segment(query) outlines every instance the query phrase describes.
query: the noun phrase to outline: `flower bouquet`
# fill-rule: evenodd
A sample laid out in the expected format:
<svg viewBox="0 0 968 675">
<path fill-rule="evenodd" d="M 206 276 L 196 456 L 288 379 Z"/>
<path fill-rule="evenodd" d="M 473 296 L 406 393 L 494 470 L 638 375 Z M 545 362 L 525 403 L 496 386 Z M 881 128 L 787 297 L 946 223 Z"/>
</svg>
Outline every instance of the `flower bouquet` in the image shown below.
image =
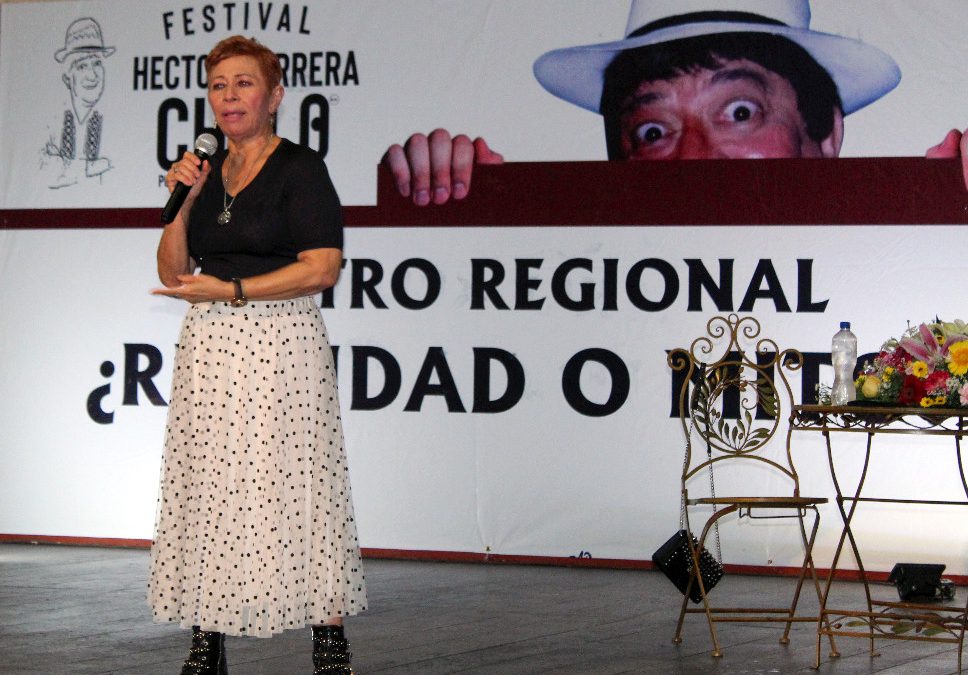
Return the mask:
<svg viewBox="0 0 968 675">
<path fill-rule="evenodd" d="M 968 325 L 962 321 L 945 322 L 937 320 L 910 328 L 898 339 L 893 338 L 884 343 L 873 361 L 865 363 L 855 383 L 858 402 L 877 402 L 907 406 L 959 408 L 968 406 Z"/>
</svg>

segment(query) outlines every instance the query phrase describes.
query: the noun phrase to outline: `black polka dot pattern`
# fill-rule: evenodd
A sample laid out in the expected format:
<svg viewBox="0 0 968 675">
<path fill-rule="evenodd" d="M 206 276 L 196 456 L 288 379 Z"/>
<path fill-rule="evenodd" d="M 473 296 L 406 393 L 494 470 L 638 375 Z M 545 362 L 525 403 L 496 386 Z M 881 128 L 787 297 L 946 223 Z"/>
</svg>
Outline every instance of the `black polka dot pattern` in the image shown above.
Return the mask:
<svg viewBox="0 0 968 675">
<path fill-rule="evenodd" d="M 366 595 L 339 412 L 334 365 L 321 314 L 311 297 L 292 300 L 253 302 L 239 309 L 223 303 L 201 303 L 191 306 L 183 324 L 175 359 L 154 543 L 152 547 L 148 599 L 156 621 L 177 621 L 182 626 L 239 635 L 266 637 L 283 630 L 321 623 L 331 617 L 353 615 L 365 609 Z"/>
</svg>

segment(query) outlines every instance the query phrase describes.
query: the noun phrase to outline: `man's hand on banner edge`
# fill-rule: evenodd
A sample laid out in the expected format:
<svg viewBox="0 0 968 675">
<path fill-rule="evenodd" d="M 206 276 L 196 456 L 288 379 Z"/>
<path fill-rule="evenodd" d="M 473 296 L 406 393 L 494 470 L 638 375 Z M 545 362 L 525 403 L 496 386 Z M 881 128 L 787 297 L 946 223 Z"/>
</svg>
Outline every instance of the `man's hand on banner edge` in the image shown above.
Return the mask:
<svg viewBox="0 0 968 675">
<path fill-rule="evenodd" d="M 928 149 L 925 155 L 928 158 L 953 158 L 960 157 L 962 162 L 963 177 L 966 189 L 968 191 L 968 130 L 962 132 L 956 129 L 951 129 L 942 141 L 942 142 Z"/>
<path fill-rule="evenodd" d="M 460 200 L 469 194 L 474 166 L 480 164 L 501 164 L 505 161 L 502 155 L 491 150 L 485 140 L 479 137 L 473 140 L 462 134 L 452 137 L 445 129 L 436 129 L 428 135 L 418 133 L 411 135 L 404 145 L 394 144 L 386 152 L 382 161 L 390 170 L 400 196 L 411 198 L 415 205 L 443 204 L 451 199 Z"/>
<path fill-rule="evenodd" d="M 412 200 L 415 205 L 444 204 L 451 199 L 460 200 L 469 194 L 474 165 L 503 164 L 504 156 L 493 151 L 484 139 L 479 137 L 473 140 L 462 134 L 452 137 L 445 129 L 436 129 L 428 135 L 417 133 L 410 136 L 403 146 L 394 143 L 381 160 L 390 171 L 399 194 Z M 928 149 L 924 155 L 928 158 L 961 158 L 965 187 L 968 191 L 968 129 L 964 132 L 952 128 L 940 143 Z"/>
</svg>

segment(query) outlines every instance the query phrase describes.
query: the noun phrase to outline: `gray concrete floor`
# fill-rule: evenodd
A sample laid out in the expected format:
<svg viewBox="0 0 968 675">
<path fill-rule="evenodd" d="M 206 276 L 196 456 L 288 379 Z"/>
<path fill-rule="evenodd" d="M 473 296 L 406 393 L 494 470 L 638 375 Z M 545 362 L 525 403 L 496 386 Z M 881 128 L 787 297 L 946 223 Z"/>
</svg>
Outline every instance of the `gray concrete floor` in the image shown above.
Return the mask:
<svg viewBox="0 0 968 675">
<path fill-rule="evenodd" d="M 871 659 L 864 639 L 840 639 L 841 658 L 825 661 L 814 671 L 815 625 L 798 624 L 789 645 L 779 645 L 776 627 L 733 623 L 719 626 L 725 656 L 711 658 L 708 632 L 702 616 L 688 616 L 684 642 L 679 647 L 671 643 L 680 596 L 659 572 L 527 566 L 454 564 L 367 559 L 365 563 L 371 610 L 346 622 L 358 675 L 472 673 L 509 675 L 547 673 L 580 674 L 818 673 L 825 674 L 946 674 L 956 672 L 957 654 L 954 646 L 893 641 L 878 642 L 879 656 Z M 148 551 L 0 543 L 0 673 L 110 673 L 175 675 L 188 651 L 188 634 L 173 625 L 153 625 L 145 600 Z M 230 674 L 235 675 L 311 674 L 309 629 L 285 633 L 270 639 L 228 638 L 227 645 Z M 789 589 L 790 579 L 728 575 L 714 591 L 722 600 L 756 597 L 771 605 Z M 860 598 L 856 584 L 846 584 L 846 592 Z"/>
</svg>

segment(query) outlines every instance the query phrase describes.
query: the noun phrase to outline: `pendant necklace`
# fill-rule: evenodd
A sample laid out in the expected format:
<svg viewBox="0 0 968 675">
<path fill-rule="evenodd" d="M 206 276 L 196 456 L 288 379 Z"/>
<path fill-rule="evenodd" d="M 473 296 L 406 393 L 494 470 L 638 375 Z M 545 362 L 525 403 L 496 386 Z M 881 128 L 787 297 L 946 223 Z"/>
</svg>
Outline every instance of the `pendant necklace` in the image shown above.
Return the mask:
<svg viewBox="0 0 968 675">
<path fill-rule="evenodd" d="M 217 220 L 218 224 L 223 225 L 227 225 L 231 219 L 231 208 L 238 195 L 238 191 L 229 201 L 228 196 L 229 187 L 227 179 L 223 176 L 223 211 L 218 215 Z M 238 184 L 239 188 L 244 185 L 255 165 L 258 164 L 263 155 L 273 140 L 273 136 L 271 133 L 269 137 L 256 160 L 250 167 L 243 178 Z"/>
</svg>

